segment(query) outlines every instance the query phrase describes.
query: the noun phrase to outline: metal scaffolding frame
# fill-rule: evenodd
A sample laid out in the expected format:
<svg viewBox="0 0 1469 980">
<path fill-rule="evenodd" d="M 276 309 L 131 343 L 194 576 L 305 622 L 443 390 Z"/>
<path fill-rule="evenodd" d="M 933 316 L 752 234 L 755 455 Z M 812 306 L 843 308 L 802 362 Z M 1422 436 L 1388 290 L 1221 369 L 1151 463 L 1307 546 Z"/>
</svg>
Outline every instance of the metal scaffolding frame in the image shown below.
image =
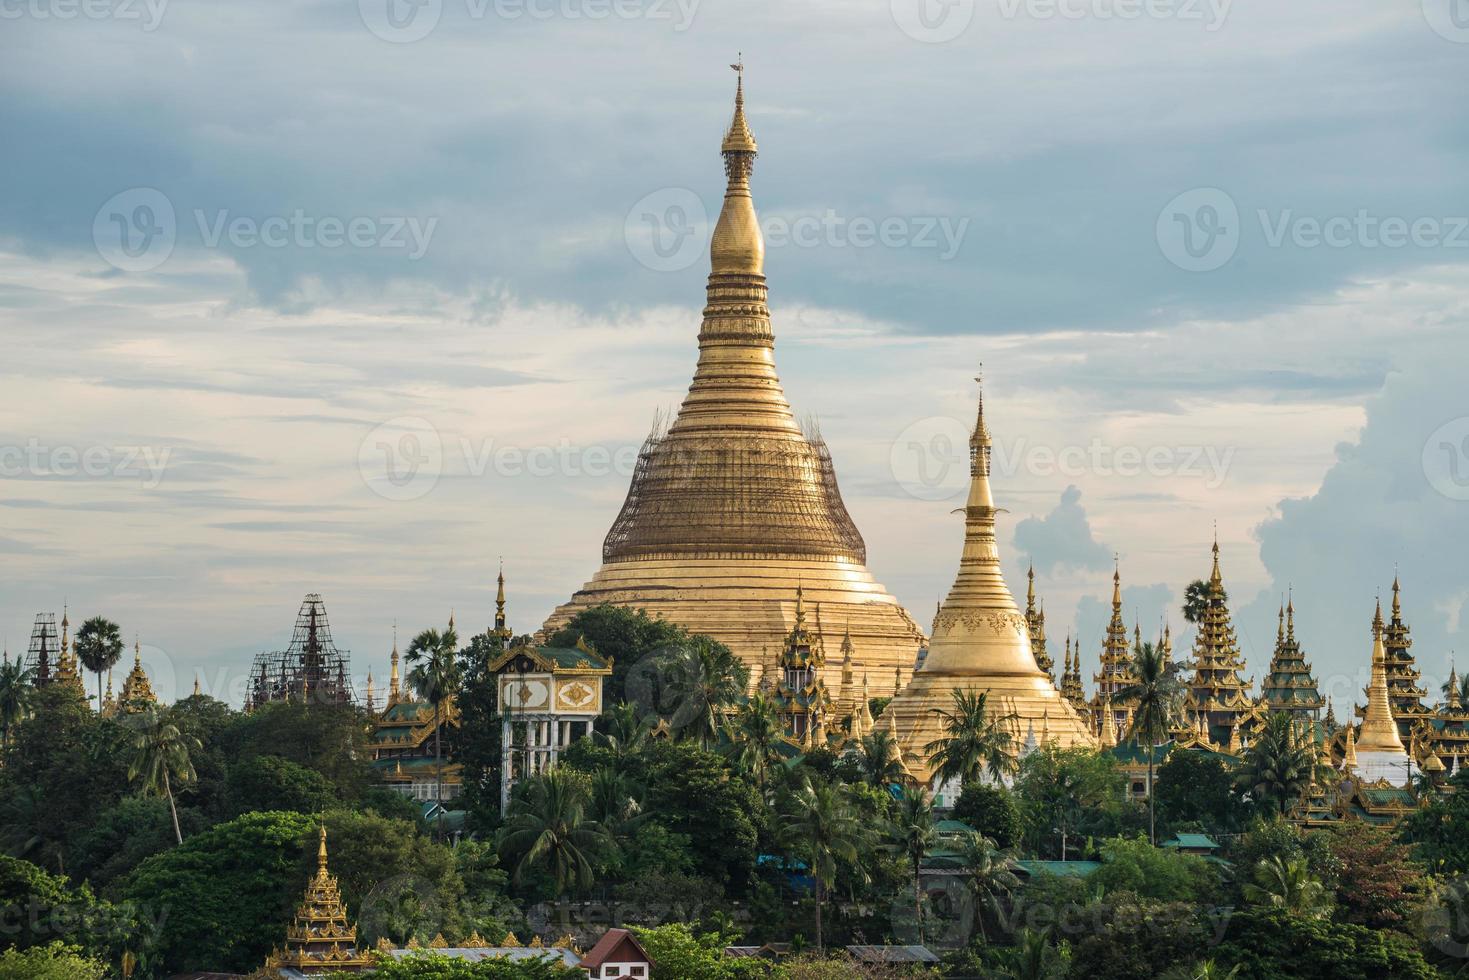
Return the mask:
<svg viewBox="0 0 1469 980">
<path fill-rule="evenodd" d="M 323 601 L 319 594 L 306 594 L 300 607 L 291 642 L 285 650 L 263 652 L 254 657 L 246 708 L 250 710 L 269 702 L 282 701 L 336 705 L 350 705 L 355 703 L 348 652 L 337 648 L 333 641 Z"/>
<path fill-rule="evenodd" d="M 29 643 L 26 665 L 34 670 L 34 682 L 36 686 L 42 686 L 50 682 L 58 663 L 61 647 L 57 625 L 57 619 L 55 613 L 37 613 Z"/>
</svg>

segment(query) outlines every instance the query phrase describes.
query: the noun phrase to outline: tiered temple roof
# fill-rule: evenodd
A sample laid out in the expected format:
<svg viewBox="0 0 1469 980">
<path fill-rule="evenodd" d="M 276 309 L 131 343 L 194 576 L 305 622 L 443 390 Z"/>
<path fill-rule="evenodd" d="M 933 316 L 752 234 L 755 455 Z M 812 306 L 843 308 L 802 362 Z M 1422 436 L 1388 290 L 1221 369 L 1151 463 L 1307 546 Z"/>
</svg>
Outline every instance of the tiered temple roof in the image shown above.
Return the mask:
<svg viewBox="0 0 1469 980">
<path fill-rule="evenodd" d="M 1303 719 L 1315 719 L 1324 701 L 1294 632 L 1293 598 L 1280 609 L 1277 639 L 1269 671 L 1261 686 L 1261 696 L 1271 711 L 1286 711 Z"/>
<path fill-rule="evenodd" d="M 141 663 L 140 646 L 135 637 L 135 657 L 133 666 L 123 683 L 117 704 L 117 710 L 126 713 L 143 710 L 157 704 L 157 698 L 146 672 Z"/>
<path fill-rule="evenodd" d="M 369 970 L 376 964 L 372 954 L 356 948 L 356 927 L 348 920 L 346 906 L 342 900 L 337 879 L 329 873 L 326 830 L 324 823 L 320 830 L 317 871 L 307 887 L 304 898 L 287 930 L 284 949 L 275 949 L 267 959 L 265 968 L 274 970 L 291 969 L 313 976 L 333 972 L 355 973 Z"/>
<path fill-rule="evenodd" d="M 1198 626 L 1192 659 L 1186 666 L 1195 673 L 1187 683 L 1186 710 L 1193 718 L 1203 717 L 1208 725 L 1210 742 L 1225 744 L 1238 739 L 1240 723 L 1253 714 L 1254 705 L 1247 692 L 1249 685 L 1239 676 L 1244 664 L 1238 646 L 1227 603 L 1219 561 L 1219 546 L 1216 538 L 1212 548 L 1213 561 L 1202 619 Z"/>
<path fill-rule="evenodd" d="M 1120 584 L 1120 567 L 1114 567 L 1112 610 L 1100 657 L 1100 669 L 1093 678 L 1096 689 L 1091 705 L 1091 717 L 1100 737 L 1103 729 L 1103 707 L 1108 704 L 1113 715 L 1112 722 L 1115 729 L 1121 730 L 1126 726 L 1127 705 L 1118 697 L 1119 692 L 1135 684 L 1134 661 L 1122 615 L 1122 602 Z"/>
<path fill-rule="evenodd" d="M 1444 700 L 1430 722 L 1432 733 L 1428 740 L 1433 752 L 1449 772 L 1457 773 L 1469 756 L 1469 705 L 1464 704 L 1461 695 L 1461 685 L 1456 667 L 1452 666 Z"/>
<path fill-rule="evenodd" d="M 1079 643 L 1074 655 L 1071 637 L 1068 632 L 1065 642 L 1065 658 L 1060 690 L 1063 695 L 1078 713 L 1085 718 L 1091 709 L 1087 703 L 1080 667 L 1080 658 Z"/>
<path fill-rule="evenodd" d="M 69 688 L 85 698 L 84 686 L 80 674 L 80 665 L 69 634 L 69 618 L 65 606 L 61 623 L 61 638 L 54 676 L 55 682 Z"/>
<path fill-rule="evenodd" d="M 1392 589 L 1391 618 L 1383 628 L 1383 639 L 1389 700 L 1401 737 L 1406 740 L 1412 737 L 1413 729 L 1422 723 L 1427 724 L 1434 712 L 1422 702 L 1427 692 L 1420 686 L 1421 672 L 1416 668 L 1415 659 L 1411 652 L 1412 641 L 1409 628 L 1402 616 L 1399 579 L 1395 574 Z M 1376 623 L 1381 624 L 1380 602 L 1376 614 Z"/>
<path fill-rule="evenodd" d="M 1034 569 L 1032 564 L 1028 570 L 1027 604 L 1025 614 L 1027 625 L 1031 640 L 1032 652 L 1038 667 L 1054 678 L 1054 662 L 1047 650 L 1047 641 L 1045 633 L 1045 616 L 1043 603 L 1037 603 L 1034 584 Z"/>
</svg>

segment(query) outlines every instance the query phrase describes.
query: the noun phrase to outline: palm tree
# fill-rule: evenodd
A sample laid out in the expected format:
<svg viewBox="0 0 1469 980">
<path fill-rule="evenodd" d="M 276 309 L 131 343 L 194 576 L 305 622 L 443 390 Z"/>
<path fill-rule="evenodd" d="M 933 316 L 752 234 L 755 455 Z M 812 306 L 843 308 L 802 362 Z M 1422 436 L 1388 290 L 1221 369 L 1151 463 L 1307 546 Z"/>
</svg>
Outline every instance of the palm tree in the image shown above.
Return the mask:
<svg viewBox="0 0 1469 980">
<path fill-rule="evenodd" d="M 35 677 L 34 669 L 24 665 L 18 657 L 14 662 L 7 659 L 0 666 L 0 761 L 8 753 L 9 737 L 13 728 L 30 714 Z"/>
<path fill-rule="evenodd" d="M 672 709 L 669 721 L 673 729 L 696 737 L 705 748 L 719 731 L 724 710 L 739 703 L 748 683 L 748 671 L 728 647 L 705 636 L 694 635 L 687 644 L 669 653 L 662 664 L 665 670 L 664 695 Z"/>
<path fill-rule="evenodd" d="M 1163 975 L 1164 980 L 1235 980 L 1243 966 L 1238 963 L 1227 970 L 1212 959 L 1208 959 L 1186 966 L 1176 967 Z"/>
<path fill-rule="evenodd" d="M 932 802 L 924 790 L 920 788 L 906 791 L 898 806 L 895 817 L 886 824 L 887 849 L 908 862 L 914 875 L 914 907 L 920 945 L 923 941 L 923 893 L 921 885 L 921 867 L 924 859 L 932 849 L 937 839 L 936 825 Z"/>
<path fill-rule="evenodd" d="M 898 756 L 897 746 L 889 731 L 879 730 L 862 738 L 856 752 L 856 760 L 865 783 L 879 789 L 901 781 L 903 769 Z"/>
<path fill-rule="evenodd" d="M 1177 665 L 1171 663 L 1161 647 L 1145 642 L 1137 647 L 1134 654 L 1134 682 L 1117 693 L 1117 699 L 1133 706 L 1133 722 L 1130 734 L 1134 742 L 1146 747 L 1148 755 L 1149 840 L 1156 846 L 1154 775 L 1158 745 L 1168 740 L 1170 727 L 1176 715 L 1182 688 L 1176 677 Z"/>
<path fill-rule="evenodd" d="M 527 871 L 542 865 L 549 866 L 559 896 L 571 883 L 584 890 L 592 884 L 593 864 L 605 851 L 609 842 L 606 830 L 587 815 L 588 794 L 583 782 L 573 773 L 559 768 L 527 779 L 512 801 L 505 822 L 498 833 L 498 850 L 507 861 L 513 861 L 513 881 L 519 885 Z"/>
<path fill-rule="evenodd" d="M 1285 816 L 1296 806 L 1316 773 L 1319 761 L 1310 738 L 1302 737 L 1292 716 L 1282 712 L 1269 715 L 1264 726 L 1247 751 L 1236 780 L 1260 802 L 1273 801 L 1280 816 Z"/>
<path fill-rule="evenodd" d="M 202 748 L 198 739 L 182 732 L 155 706 L 129 717 L 128 723 L 132 730 L 128 776 L 129 782 L 138 782 L 143 794 L 164 796 L 168 801 L 178 844 L 183 842 L 173 789 L 175 779 L 181 787 L 195 780 L 196 774 L 190 756 Z"/>
<path fill-rule="evenodd" d="M 1182 613 L 1185 620 L 1193 625 L 1202 622 L 1210 599 L 1210 587 L 1207 581 L 1199 579 L 1189 583 L 1185 590 Z M 1227 595 L 1221 586 L 1220 598 L 1227 601 Z"/>
<path fill-rule="evenodd" d="M 942 717 L 945 735 L 927 744 L 924 749 L 940 783 L 956 778 L 963 782 L 978 778 L 986 768 L 996 782 L 1016 769 L 1014 740 L 1007 726 L 1014 720 L 1014 714 L 992 719 L 988 716 L 987 692 L 970 693 L 957 688 L 952 691 L 953 710 L 932 709 Z"/>
<path fill-rule="evenodd" d="M 1244 897 L 1251 903 L 1272 907 L 1309 918 L 1324 918 L 1329 911 L 1330 899 L 1323 884 L 1311 875 L 1305 857 L 1298 857 L 1285 861 L 1279 855 L 1260 861 L 1253 871 L 1254 882 L 1245 884 L 1243 889 Z"/>
<path fill-rule="evenodd" d="M 442 805 L 442 750 L 441 737 L 447 713 L 446 707 L 451 708 L 453 699 L 460 686 L 462 667 L 457 655 L 457 636 L 451 618 L 450 624 L 443 633 L 431 628 L 418 634 L 410 644 L 405 655 L 405 661 L 413 666 L 408 675 L 408 681 L 418 696 L 433 707 L 435 714 L 434 747 L 435 763 L 435 802 Z M 439 836 L 440 819 L 435 820 L 435 839 Z"/>
<path fill-rule="evenodd" d="M 857 863 L 859 847 L 867 840 L 867 832 L 856 809 L 850 802 L 846 788 L 813 781 L 807 775 L 801 784 L 784 799 L 781 816 L 781 830 L 790 852 L 806 858 L 816 885 L 816 939 L 818 950 L 824 950 L 822 910 L 826 892 L 834 885 L 839 862 Z"/>
<path fill-rule="evenodd" d="M 982 937 L 988 941 L 984 925 L 984 906 L 996 907 L 1000 898 L 1019 887 L 1020 881 L 1015 872 L 1018 866 L 1011 852 L 998 848 L 994 840 L 976 832 L 971 832 L 963 836 L 961 845 L 962 863 L 968 872 L 966 885 L 975 899 L 975 913 Z"/>
<path fill-rule="evenodd" d="M 594 743 L 611 749 L 619 767 L 631 756 L 641 751 L 647 744 L 653 728 L 652 716 L 642 714 L 635 703 L 628 701 L 615 705 L 604 716 L 603 729 L 593 734 Z"/>
<path fill-rule="evenodd" d="M 1008 980 L 1052 980 L 1065 975 L 1069 959 L 1069 954 L 1051 943 L 1047 931 L 1026 929 L 1016 932 L 1014 946 L 1000 953 L 1001 962 L 994 976 Z"/>
<path fill-rule="evenodd" d="M 101 616 L 95 616 L 86 620 L 79 629 L 75 642 L 76 655 L 86 669 L 96 674 L 98 690 L 98 712 L 103 709 L 103 674 L 117 664 L 124 650 L 119 625 Z"/>
<path fill-rule="evenodd" d="M 782 740 L 784 732 L 782 722 L 776 706 L 769 698 L 757 693 L 741 705 L 728 726 L 730 741 L 728 755 L 736 766 L 753 776 L 763 796 L 769 768 L 779 760 L 777 747 Z"/>
</svg>

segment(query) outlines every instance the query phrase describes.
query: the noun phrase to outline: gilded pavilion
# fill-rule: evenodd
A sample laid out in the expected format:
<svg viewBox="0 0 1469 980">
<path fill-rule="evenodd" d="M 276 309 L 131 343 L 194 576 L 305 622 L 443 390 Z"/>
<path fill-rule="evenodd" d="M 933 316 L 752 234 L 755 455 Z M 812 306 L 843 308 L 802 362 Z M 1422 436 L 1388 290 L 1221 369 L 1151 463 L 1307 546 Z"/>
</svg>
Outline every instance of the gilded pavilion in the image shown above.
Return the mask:
<svg viewBox="0 0 1469 980">
<path fill-rule="evenodd" d="M 816 432 L 802 432 L 777 377 L 764 266 L 764 245 L 749 186 L 758 147 L 746 120 L 741 73 L 732 120 L 721 146 L 728 186 L 710 244 L 710 268 L 694 378 L 676 416 L 667 428 L 657 427 L 642 447 L 626 499 L 604 541 L 601 567 L 585 585 L 550 615 L 538 635 L 543 642 L 581 610 L 603 603 L 634 607 L 725 643 L 752 669 L 786 641 L 797 584 L 833 626 L 844 623 L 854 642 L 859 668 L 871 672 L 875 696 L 892 695 L 911 675 L 925 636 L 909 615 L 867 569 L 865 543 L 842 501 L 829 451 Z"/>
<path fill-rule="evenodd" d="M 377 964 L 371 953 L 356 949 L 356 927 L 349 921 L 337 879 L 329 873 L 326 829 L 324 823 L 320 829 L 317 872 L 307 886 L 304 897 L 286 934 L 284 949 L 277 948 L 266 958 L 266 971 L 292 970 L 309 977 L 322 976 L 335 972 L 354 973 L 369 971 Z"/>
<path fill-rule="evenodd" d="M 69 634 L 69 619 L 65 606 L 61 623 L 61 638 L 58 658 L 53 681 L 58 684 L 68 688 L 84 698 L 86 697 L 84 685 L 80 675 L 80 665 Z"/>
<path fill-rule="evenodd" d="M 786 733 L 794 742 L 805 748 L 825 745 L 833 709 L 832 700 L 822 679 L 822 672 L 826 665 L 824 650 L 807 628 L 802 590 L 798 585 L 796 601 L 795 623 L 782 648 L 771 696 L 777 711 L 783 719 Z"/>
<path fill-rule="evenodd" d="M 1219 547 L 1216 539 L 1212 547 L 1213 561 L 1202 619 L 1198 625 L 1192 659 L 1186 666 L 1194 671 L 1194 677 L 1186 683 L 1185 711 L 1197 723 L 1200 718 L 1207 725 L 1209 741 L 1215 744 L 1239 744 L 1242 725 L 1259 716 L 1255 703 L 1248 693 L 1249 684 L 1239 676 L 1244 664 L 1239 650 L 1226 599 L 1219 562 Z"/>
<path fill-rule="evenodd" d="M 911 771 L 923 784 L 933 779 L 926 746 L 943 735 L 940 712 L 952 708 L 954 690 L 987 693 L 989 707 L 1021 733 L 1032 731 L 1063 748 L 1097 745 L 1088 725 L 1036 662 L 1026 621 L 1003 579 L 995 532 L 997 513 L 990 482 L 992 441 L 986 422 L 981 390 L 974 430 L 970 440 L 970 487 L 964 510 L 964 540 L 956 580 L 937 614 L 928 656 L 909 684 L 888 704 L 877 724 L 888 724 Z"/>
<path fill-rule="evenodd" d="M 383 785 L 420 802 L 444 801 L 456 798 L 462 792 L 462 766 L 447 757 L 443 747 L 446 737 L 460 726 L 460 716 L 456 700 L 451 696 L 436 706 L 425 700 L 416 699 L 404 690 L 401 674 L 401 662 L 395 630 L 390 660 L 390 678 L 386 704 L 369 735 L 369 747 L 373 754 L 371 765 Z M 435 735 L 439 737 L 440 751 L 435 757 Z"/>
</svg>

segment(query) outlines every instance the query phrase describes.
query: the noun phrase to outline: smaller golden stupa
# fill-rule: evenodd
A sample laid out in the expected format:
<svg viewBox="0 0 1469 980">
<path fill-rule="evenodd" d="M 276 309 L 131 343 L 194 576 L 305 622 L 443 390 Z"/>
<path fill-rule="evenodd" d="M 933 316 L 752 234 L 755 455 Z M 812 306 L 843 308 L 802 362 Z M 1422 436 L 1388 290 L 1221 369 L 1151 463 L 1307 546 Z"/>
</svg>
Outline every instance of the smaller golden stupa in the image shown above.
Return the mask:
<svg viewBox="0 0 1469 980">
<path fill-rule="evenodd" d="M 140 711 L 157 704 L 157 697 L 151 686 L 151 683 L 141 663 L 140 644 L 135 638 L 135 654 L 134 665 L 124 681 L 118 701 L 118 707 L 124 713 Z"/>
<path fill-rule="evenodd" d="M 322 975 L 333 972 L 363 972 L 377 965 L 371 954 L 356 948 L 356 927 L 349 922 L 337 879 L 329 873 L 325 824 L 320 829 L 317 872 L 308 885 L 304 898 L 287 933 L 284 950 L 276 949 L 266 960 L 266 970 L 293 969 L 308 975 Z"/>
<path fill-rule="evenodd" d="M 1367 692 L 1368 700 L 1362 723 L 1355 739 L 1356 768 L 1359 775 L 1369 781 L 1382 779 L 1394 784 L 1405 784 L 1410 774 L 1410 758 L 1404 746 L 1391 710 L 1386 672 L 1386 654 L 1383 640 L 1384 626 L 1379 601 L 1372 627 L 1373 638 L 1371 679 Z"/>
</svg>

